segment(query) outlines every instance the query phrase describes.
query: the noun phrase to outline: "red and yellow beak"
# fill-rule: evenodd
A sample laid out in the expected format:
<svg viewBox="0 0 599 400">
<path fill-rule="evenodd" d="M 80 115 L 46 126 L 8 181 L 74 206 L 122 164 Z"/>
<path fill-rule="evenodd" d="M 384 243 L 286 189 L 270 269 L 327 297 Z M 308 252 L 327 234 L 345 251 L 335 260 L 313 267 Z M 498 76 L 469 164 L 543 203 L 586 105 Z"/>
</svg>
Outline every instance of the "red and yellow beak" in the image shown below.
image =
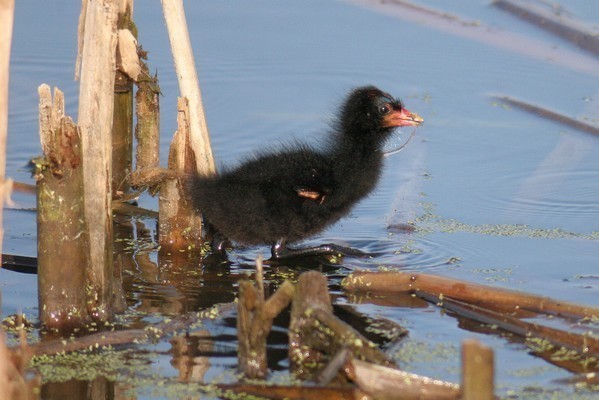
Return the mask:
<svg viewBox="0 0 599 400">
<path fill-rule="evenodd" d="M 395 127 L 414 126 L 418 126 L 423 123 L 424 119 L 417 114 L 411 112 L 404 108 L 397 110 L 393 110 L 383 118 L 382 126 L 388 128 Z"/>
</svg>

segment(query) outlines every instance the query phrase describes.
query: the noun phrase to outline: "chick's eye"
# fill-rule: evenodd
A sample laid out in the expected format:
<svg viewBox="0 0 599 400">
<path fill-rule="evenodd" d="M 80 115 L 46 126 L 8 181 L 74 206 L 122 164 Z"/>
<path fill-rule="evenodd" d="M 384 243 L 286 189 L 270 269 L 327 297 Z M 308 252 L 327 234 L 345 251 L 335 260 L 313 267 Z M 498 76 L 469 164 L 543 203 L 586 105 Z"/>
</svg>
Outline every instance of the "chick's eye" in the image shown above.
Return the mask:
<svg viewBox="0 0 599 400">
<path fill-rule="evenodd" d="M 379 112 L 383 115 L 387 114 L 389 113 L 391 109 L 389 105 L 388 104 L 384 104 L 379 107 Z"/>
</svg>

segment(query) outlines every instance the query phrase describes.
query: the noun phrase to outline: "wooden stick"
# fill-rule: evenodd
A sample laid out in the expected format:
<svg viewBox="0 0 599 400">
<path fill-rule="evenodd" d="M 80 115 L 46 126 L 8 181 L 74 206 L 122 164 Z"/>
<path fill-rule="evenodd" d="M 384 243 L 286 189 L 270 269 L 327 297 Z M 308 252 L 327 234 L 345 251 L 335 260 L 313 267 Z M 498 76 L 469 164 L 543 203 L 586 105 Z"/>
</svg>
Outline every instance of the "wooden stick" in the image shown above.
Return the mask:
<svg viewBox="0 0 599 400">
<path fill-rule="evenodd" d="M 565 13 L 558 15 L 553 14 L 540 6 L 533 3 L 516 0 L 495 0 L 492 4 L 497 7 L 534 24 L 553 33 L 562 38 L 571 42 L 577 46 L 594 54 L 599 56 L 599 36 L 580 22 L 569 18 Z"/>
<path fill-rule="evenodd" d="M 13 271 L 22 273 L 33 274 L 37 274 L 37 258 L 3 253 L 2 256 L 2 268 Z"/>
<path fill-rule="evenodd" d="M 528 294 L 512 290 L 493 287 L 429 274 L 394 272 L 357 272 L 350 275 L 343 280 L 342 285 L 346 290 L 355 291 L 411 292 L 422 291 L 438 297 L 449 297 L 475 305 L 483 306 L 490 309 L 514 312 L 522 310 L 577 319 L 599 317 L 599 308 L 560 301 L 548 297 Z"/>
<path fill-rule="evenodd" d="M 19 192 L 31 194 L 35 194 L 36 192 L 36 185 L 34 184 L 25 183 L 23 182 L 13 181 L 13 190 Z"/>
<path fill-rule="evenodd" d="M 156 166 L 154 167 L 149 167 L 135 170 L 130 177 L 131 186 L 139 190 L 146 188 L 150 191 L 150 194 L 155 195 L 156 188 L 160 188 L 167 180 L 172 180 L 178 178 L 178 173 L 170 169 Z"/>
<path fill-rule="evenodd" d="M 349 359 L 351 354 L 350 350 L 346 346 L 337 352 L 331 359 L 324 369 L 320 372 L 316 378 L 316 382 L 322 385 L 327 385 L 331 383 L 339 374 L 341 370 L 347 363 Z"/>
<path fill-rule="evenodd" d="M 174 59 L 181 96 L 189 99 L 190 117 L 190 126 L 191 144 L 196 156 L 196 170 L 202 175 L 212 175 L 216 170 L 211 148 L 201 95 L 199 83 L 184 10 L 182 0 L 161 0 Z"/>
<path fill-rule="evenodd" d="M 10 57 L 14 16 L 14 0 L 0 0 L 0 39 L 0 78 L 0 262 L 1 260 L 2 246 L 4 233 L 3 226 L 3 211 L 5 198 L 8 198 L 10 185 L 5 181 L 6 169 L 6 147 L 8 128 L 9 75 Z"/>
<path fill-rule="evenodd" d="M 111 167 L 112 163 L 111 150 L 112 146 L 113 94 L 114 90 L 115 52 L 117 40 L 117 8 L 111 0 L 90 0 L 87 5 L 85 16 L 79 100 L 78 121 L 82 139 L 85 204 L 85 217 L 90 244 L 87 288 L 89 293 L 88 306 L 90 314 L 99 321 L 111 320 L 113 313 L 112 283 L 113 278 L 112 245 L 112 206 Z"/>
<path fill-rule="evenodd" d="M 462 347 L 462 373 L 461 400 L 492 400 L 495 398 L 494 393 L 494 354 L 491 348 L 483 345 L 476 340 L 472 339 L 463 340 Z"/>
<path fill-rule="evenodd" d="M 495 96 L 496 99 L 512 106 L 514 106 L 528 112 L 578 130 L 592 134 L 599 135 L 599 127 L 582 122 L 564 115 L 517 99 L 506 96 Z"/>
<path fill-rule="evenodd" d="M 459 385 L 431 378 L 386 367 L 355 359 L 351 359 L 346 366 L 346 371 L 350 379 L 356 383 L 360 390 L 377 399 L 388 399 L 455 400 L 459 399 L 460 391 Z"/>
</svg>

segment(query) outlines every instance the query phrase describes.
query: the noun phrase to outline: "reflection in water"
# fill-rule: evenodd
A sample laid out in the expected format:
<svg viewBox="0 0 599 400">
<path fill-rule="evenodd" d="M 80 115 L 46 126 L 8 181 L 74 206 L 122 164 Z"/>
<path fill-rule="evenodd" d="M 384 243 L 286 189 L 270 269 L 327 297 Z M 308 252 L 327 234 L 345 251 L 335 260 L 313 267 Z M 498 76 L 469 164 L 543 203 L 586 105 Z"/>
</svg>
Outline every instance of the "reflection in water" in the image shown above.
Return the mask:
<svg viewBox="0 0 599 400">
<path fill-rule="evenodd" d="M 210 367 L 210 360 L 209 356 L 214 348 L 214 343 L 209 332 L 205 331 L 198 331 L 186 336 L 176 336 L 170 340 L 171 348 L 170 352 L 172 355 L 171 365 L 179 371 L 179 379 L 184 382 L 204 382 L 204 377 L 207 371 Z"/>
<path fill-rule="evenodd" d="M 91 381 L 70 380 L 65 382 L 57 382 L 47 383 L 43 385 L 41 393 L 41 398 L 45 400 L 59 400 L 70 399 L 93 400 L 122 400 L 135 399 L 135 397 L 129 397 L 115 396 L 115 382 L 109 380 L 103 377 L 98 377 Z"/>
<path fill-rule="evenodd" d="M 558 141 L 553 150 L 547 154 L 530 176 L 521 183 L 520 188 L 513 200 L 514 204 L 506 208 L 508 213 L 512 210 L 519 213 L 524 212 L 534 214 L 549 214 L 556 215 L 573 213 L 578 216 L 581 212 L 588 217 L 594 217 L 599 219 L 599 205 L 592 201 L 593 191 L 597 190 L 596 185 L 585 176 L 585 171 L 580 168 L 581 161 L 588 157 L 597 157 L 590 153 L 591 149 L 588 145 L 589 138 L 576 133 L 569 134 Z M 579 181 L 575 188 L 576 192 L 563 190 L 572 185 L 572 179 Z M 594 175 L 599 171 L 587 171 Z"/>
<path fill-rule="evenodd" d="M 156 223 L 152 220 L 135 220 L 132 225 L 120 224 L 115 236 L 124 249 L 121 258 L 123 265 L 123 284 L 130 309 L 141 313 L 171 315 L 178 315 L 188 312 L 206 309 L 218 303 L 226 303 L 234 300 L 237 277 L 232 274 L 229 267 L 214 269 L 203 268 L 198 257 L 191 257 L 186 253 L 168 255 L 150 250 L 156 247 L 156 240 L 153 230 L 147 228 L 145 223 Z"/>
</svg>

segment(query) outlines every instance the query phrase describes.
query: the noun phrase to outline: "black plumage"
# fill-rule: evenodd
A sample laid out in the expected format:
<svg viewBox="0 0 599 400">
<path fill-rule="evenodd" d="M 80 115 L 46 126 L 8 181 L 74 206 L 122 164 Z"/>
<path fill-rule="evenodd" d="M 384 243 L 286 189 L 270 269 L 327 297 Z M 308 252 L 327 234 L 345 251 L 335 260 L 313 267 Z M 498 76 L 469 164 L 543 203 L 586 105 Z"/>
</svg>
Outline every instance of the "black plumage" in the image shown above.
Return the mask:
<svg viewBox="0 0 599 400">
<path fill-rule="evenodd" d="M 196 176 L 192 179 L 191 192 L 195 206 L 199 209 L 210 224 L 223 236 L 235 242 L 248 245 L 273 244 L 273 257 L 281 257 L 290 254 L 303 254 L 331 249 L 331 245 L 310 249 L 287 249 L 286 242 L 294 242 L 316 234 L 348 214 L 352 207 L 374 189 L 379 179 L 383 163 L 382 146 L 396 126 L 416 126 L 423 122 L 419 116 L 406 110 L 400 101 L 372 86 L 356 88 L 351 92 L 342 106 L 327 145 L 320 149 L 298 143 L 269 152 L 264 152 L 235 167 L 210 177 Z"/>
</svg>

